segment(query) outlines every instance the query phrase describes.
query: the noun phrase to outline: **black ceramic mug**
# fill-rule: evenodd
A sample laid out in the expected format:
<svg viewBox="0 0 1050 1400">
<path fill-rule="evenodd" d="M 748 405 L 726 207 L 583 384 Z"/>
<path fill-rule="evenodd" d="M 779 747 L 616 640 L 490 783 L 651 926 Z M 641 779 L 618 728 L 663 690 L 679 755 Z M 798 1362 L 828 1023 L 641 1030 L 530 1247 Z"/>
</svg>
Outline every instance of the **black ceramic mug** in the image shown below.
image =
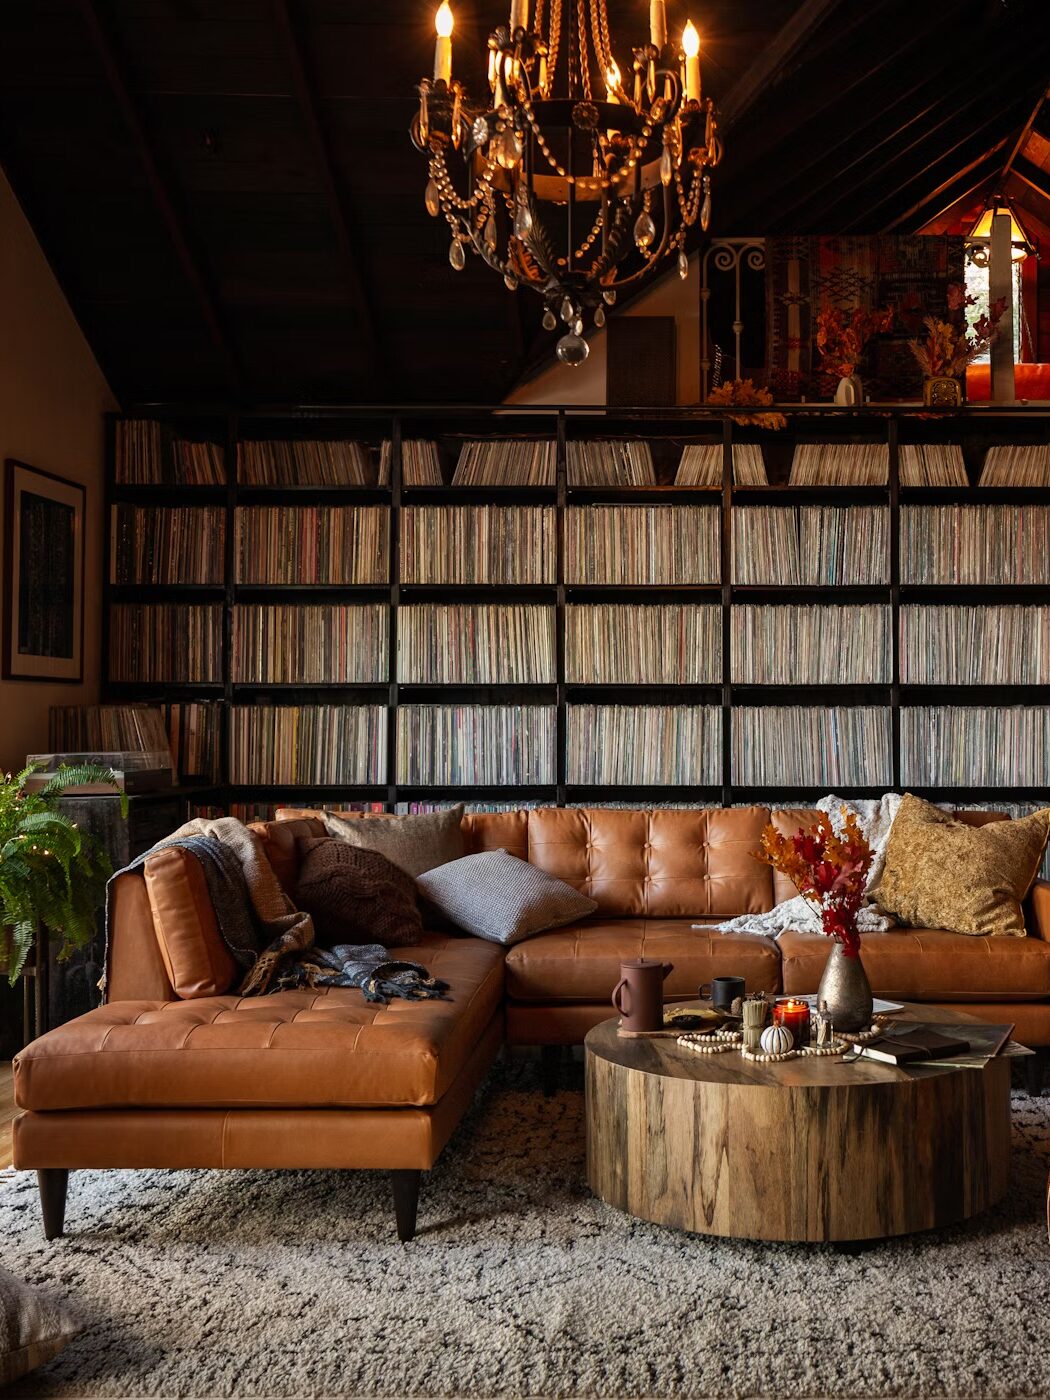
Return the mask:
<svg viewBox="0 0 1050 1400">
<path fill-rule="evenodd" d="M 713 979 L 711 983 L 703 984 L 699 989 L 698 995 L 701 1000 L 710 1000 L 714 1009 L 726 1012 L 730 1011 L 735 1000 L 744 998 L 745 992 L 745 979 L 737 976 L 721 976 Z"/>
</svg>

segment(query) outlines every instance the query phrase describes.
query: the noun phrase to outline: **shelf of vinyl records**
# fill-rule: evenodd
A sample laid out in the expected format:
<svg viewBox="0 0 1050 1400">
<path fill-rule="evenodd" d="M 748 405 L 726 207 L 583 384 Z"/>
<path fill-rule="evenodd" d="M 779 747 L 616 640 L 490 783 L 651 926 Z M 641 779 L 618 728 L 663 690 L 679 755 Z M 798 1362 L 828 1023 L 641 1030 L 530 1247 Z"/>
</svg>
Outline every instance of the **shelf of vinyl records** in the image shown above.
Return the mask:
<svg viewBox="0 0 1050 1400">
<path fill-rule="evenodd" d="M 821 412 L 786 405 L 790 428 L 780 436 L 737 425 L 716 413 L 441 410 L 344 410 L 227 416 L 207 410 L 111 421 L 105 699 L 131 714 L 140 700 L 162 708 L 184 778 L 216 784 L 213 810 L 260 814 L 277 799 L 417 810 L 461 797 L 476 806 L 641 800 L 705 805 L 834 789 L 868 794 L 905 784 L 933 796 L 1050 794 L 1050 710 L 1040 704 L 1050 679 L 1050 448 L 1045 415 L 978 411 L 943 420 L 904 411 Z"/>
</svg>

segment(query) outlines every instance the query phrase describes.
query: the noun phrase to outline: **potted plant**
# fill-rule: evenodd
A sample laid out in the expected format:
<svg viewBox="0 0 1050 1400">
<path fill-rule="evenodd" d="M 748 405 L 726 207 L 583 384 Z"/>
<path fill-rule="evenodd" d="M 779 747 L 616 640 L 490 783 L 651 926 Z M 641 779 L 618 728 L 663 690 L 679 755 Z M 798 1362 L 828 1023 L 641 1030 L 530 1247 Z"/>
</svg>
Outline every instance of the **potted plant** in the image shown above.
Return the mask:
<svg viewBox="0 0 1050 1400">
<path fill-rule="evenodd" d="M 870 311 L 855 306 L 848 313 L 836 308 L 826 308 L 817 314 L 816 347 L 821 356 L 821 372 L 838 381 L 834 397 L 835 402 L 844 405 L 858 405 L 863 403 L 863 385 L 856 370 L 865 346 L 875 335 L 890 331 L 894 317 L 893 309 Z"/>
<path fill-rule="evenodd" d="M 757 858 L 789 878 L 819 915 L 822 932 L 834 942 L 818 991 L 818 1003 L 825 1000 L 834 1028 L 850 1033 L 868 1029 L 872 1022 L 873 1000 L 870 985 L 860 958 L 860 935 L 856 919 L 864 896 L 873 853 L 852 812 L 845 814 L 841 831 L 836 833 L 828 816 L 821 812 L 814 824 L 789 837 L 780 834 L 772 824 L 766 826 Z"/>
<path fill-rule="evenodd" d="M 0 965 L 12 986 L 19 977 L 41 928 L 61 937 L 60 959 L 89 943 L 96 929 L 96 921 L 112 866 L 102 846 L 59 811 L 59 801 L 67 786 L 108 783 L 116 785 L 112 770 L 96 765 L 63 766 L 37 791 L 27 791 L 25 785 L 36 769 L 32 764 L 14 776 L 8 772 L 0 783 Z M 127 815 L 127 797 L 120 793 L 122 815 Z"/>
<path fill-rule="evenodd" d="M 923 322 L 927 332 L 923 340 L 910 340 L 909 346 L 924 375 L 924 404 L 929 407 L 959 407 L 964 398 L 964 376 L 967 365 L 985 353 L 999 337 L 1001 321 L 1007 306 L 1007 298 L 996 299 L 986 314 L 982 314 L 968 331 L 965 318 L 965 309 L 976 304 L 976 299 L 967 294 L 962 283 L 950 283 L 947 295 L 949 318 L 945 320 L 926 315 Z"/>
</svg>

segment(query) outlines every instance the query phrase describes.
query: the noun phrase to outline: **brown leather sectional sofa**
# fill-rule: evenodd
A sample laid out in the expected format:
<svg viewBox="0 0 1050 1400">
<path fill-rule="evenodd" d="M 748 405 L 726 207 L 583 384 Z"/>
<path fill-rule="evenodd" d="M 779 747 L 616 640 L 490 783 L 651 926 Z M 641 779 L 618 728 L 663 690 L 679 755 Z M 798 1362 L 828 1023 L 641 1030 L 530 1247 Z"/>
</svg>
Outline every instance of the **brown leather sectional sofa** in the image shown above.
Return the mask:
<svg viewBox="0 0 1050 1400">
<path fill-rule="evenodd" d="M 694 997 L 700 984 L 719 974 L 744 975 L 749 990 L 796 993 L 816 990 L 829 946 L 820 935 L 788 932 L 779 941 L 693 929 L 741 913 L 766 911 L 794 889 L 752 856 L 771 811 L 756 807 L 728 810 L 538 810 L 470 816 L 463 819 L 467 852 L 502 847 L 574 885 L 599 902 L 587 922 L 538 935 L 511 948 L 456 934 L 428 933 L 418 947 L 403 951 L 451 984 L 448 1000 L 369 1005 L 356 990 L 288 991 L 261 998 L 241 998 L 221 981 L 230 974 L 200 865 L 190 853 L 172 849 L 114 882 L 109 977 L 106 1005 L 32 1042 L 15 1060 L 14 1165 L 38 1169 L 46 1235 L 60 1235 L 70 1169 L 155 1167 L 380 1168 L 392 1171 L 399 1236 L 412 1238 L 421 1171 L 433 1165 L 502 1044 L 555 1047 L 580 1043 L 589 1028 L 606 1018 L 621 959 L 643 954 L 674 963 L 664 989 L 668 1000 Z M 967 1011 L 998 1022 L 1015 1021 L 1017 1038 L 1034 1048 L 1050 1046 L 1050 884 L 1039 881 L 1029 902 L 1027 939 L 970 938 L 936 930 L 897 930 L 865 936 L 862 957 L 876 993 L 934 1004 L 966 1003 Z M 297 837 L 321 834 L 324 826 L 308 813 L 287 811 L 283 820 L 257 826 L 281 883 L 295 889 Z M 812 814 L 798 809 L 771 813 L 781 830 L 796 831 Z"/>
</svg>

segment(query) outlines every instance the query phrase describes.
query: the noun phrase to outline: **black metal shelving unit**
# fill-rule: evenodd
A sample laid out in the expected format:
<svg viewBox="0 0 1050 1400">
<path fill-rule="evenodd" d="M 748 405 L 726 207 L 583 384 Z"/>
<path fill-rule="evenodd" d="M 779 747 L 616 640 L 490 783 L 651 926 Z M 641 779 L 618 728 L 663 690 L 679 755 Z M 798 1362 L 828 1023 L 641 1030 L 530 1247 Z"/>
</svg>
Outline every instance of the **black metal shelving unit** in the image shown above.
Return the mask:
<svg viewBox="0 0 1050 1400">
<path fill-rule="evenodd" d="M 973 484 L 986 446 L 1001 441 L 1048 441 L 1050 413 L 1041 408 L 987 406 L 940 414 L 903 406 L 785 405 L 789 431 L 776 436 L 733 424 L 730 409 L 501 409 L 466 406 L 283 406 L 233 410 L 200 403 L 135 406 L 126 416 L 160 420 L 166 470 L 172 470 L 172 435 L 203 436 L 225 445 L 226 486 L 128 485 L 115 481 L 115 416 L 108 422 L 103 631 L 105 700 L 219 700 L 230 705 L 334 702 L 386 707 L 385 779 L 371 784 L 296 786 L 230 783 L 228 723 L 222 724 L 220 782 L 207 790 L 217 802 L 397 802 L 462 800 L 576 804 L 587 801 L 748 803 L 774 798 L 809 800 L 829 785 L 755 787 L 732 781 L 733 712 L 760 705 L 876 705 L 890 710 L 892 770 L 883 786 L 839 789 L 860 797 L 902 784 L 901 715 L 910 705 L 1037 705 L 1048 700 L 1045 686 L 914 686 L 901 682 L 900 608 L 912 603 L 1050 603 L 1050 585 L 917 585 L 901 581 L 901 508 L 913 505 L 1050 505 L 1050 488 L 902 487 L 898 452 L 903 441 L 960 441 Z M 812 603 L 889 605 L 891 616 L 891 674 L 881 683 L 833 686 L 751 685 L 731 680 L 731 608 L 742 603 L 772 605 Z M 397 680 L 398 610 L 408 604 L 470 602 L 545 603 L 556 613 L 556 678 L 548 683 L 524 685 L 422 685 Z M 550 782 L 509 788 L 397 783 L 397 710 L 409 703 L 478 703 L 526 703 L 553 709 L 556 763 Z M 722 681 L 706 685 L 609 686 L 568 681 L 565 651 L 565 608 L 580 602 L 650 603 L 703 602 L 721 608 Z M 283 685 L 235 682 L 232 672 L 232 612 L 239 603 L 381 603 L 388 605 L 388 677 L 368 685 Z M 773 505 L 886 506 L 889 515 L 890 565 L 886 582 L 860 586 L 799 587 L 735 584 L 732 579 L 732 523 L 736 507 Z M 568 782 L 567 713 L 572 703 L 698 704 L 722 710 L 720 781 L 682 786 L 578 786 Z M 721 581 L 695 585 L 586 585 L 566 581 L 564 519 L 569 509 L 629 504 L 710 507 L 719 513 Z M 555 577 L 541 584 L 487 586 L 401 582 L 401 511 L 408 506 L 435 505 L 540 505 L 554 511 Z M 242 585 L 236 578 L 235 513 L 242 506 L 353 505 L 386 507 L 389 515 L 388 576 L 384 583 L 360 585 Z M 122 503 L 160 506 L 221 505 L 227 522 L 223 584 L 111 584 L 111 507 Z M 109 681 L 110 605 L 153 602 L 214 603 L 223 607 L 222 680 L 206 684 Z M 312 437 L 390 440 L 390 485 L 357 487 L 247 485 L 237 482 L 237 443 L 243 439 Z M 413 437 L 437 440 L 447 480 L 462 439 L 521 435 L 549 436 L 557 442 L 556 483 L 540 487 L 408 486 L 402 480 L 402 440 Z M 789 487 L 782 476 L 789 443 L 822 440 L 875 440 L 887 443 L 889 472 L 886 486 Z M 567 443 L 575 438 L 632 436 L 649 440 L 662 484 L 645 488 L 570 486 L 567 479 Z M 676 488 L 665 479 L 684 442 L 722 443 L 722 481 L 712 486 Z M 731 453 L 735 440 L 767 443 L 770 486 L 734 486 Z M 1050 785 L 1032 789 L 912 788 L 933 800 L 1050 800 Z"/>
</svg>

